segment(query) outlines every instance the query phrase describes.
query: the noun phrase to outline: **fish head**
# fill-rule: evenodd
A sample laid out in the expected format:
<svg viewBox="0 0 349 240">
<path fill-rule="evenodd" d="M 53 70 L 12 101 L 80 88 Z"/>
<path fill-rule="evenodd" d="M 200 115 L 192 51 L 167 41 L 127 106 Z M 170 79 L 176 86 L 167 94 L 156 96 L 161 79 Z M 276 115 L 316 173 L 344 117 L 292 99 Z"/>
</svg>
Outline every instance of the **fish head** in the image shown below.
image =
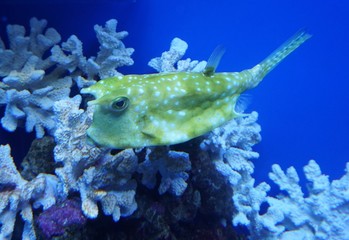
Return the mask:
<svg viewBox="0 0 349 240">
<path fill-rule="evenodd" d="M 144 119 L 148 112 L 149 108 L 146 104 L 146 98 L 143 93 L 143 87 L 135 85 L 126 87 L 114 85 L 114 89 L 107 86 L 103 86 L 103 81 L 83 90 L 82 93 L 89 93 L 95 96 L 95 100 L 89 102 L 89 105 L 93 105 L 94 109 L 92 125 L 87 129 L 87 135 L 98 145 L 121 149 L 132 147 L 140 147 L 150 145 L 150 137 L 142 133 L 141 131 L 144 127 L 145 122 Z"/>
</svg>

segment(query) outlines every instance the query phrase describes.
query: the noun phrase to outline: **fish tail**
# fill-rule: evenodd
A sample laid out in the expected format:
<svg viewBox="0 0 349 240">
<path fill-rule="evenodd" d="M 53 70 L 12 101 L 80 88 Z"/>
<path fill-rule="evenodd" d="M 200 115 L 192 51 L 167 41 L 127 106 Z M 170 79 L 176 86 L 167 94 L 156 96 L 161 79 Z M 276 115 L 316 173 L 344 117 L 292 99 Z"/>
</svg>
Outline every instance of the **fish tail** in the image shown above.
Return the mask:
<svg viewBox="0 0 349 240">
<path fill-rule="evenodd" d="M 284 59 L 307 40 L 312 36 L 309 34 L 304 30 L 300 30 L 292 37 L 283 44 L 273 52 L 266 58 L 256 66 L 250 70 L 254 70 L 257 76 L 254 77 L 257 77 L 260 81 Z"/>
</svg>

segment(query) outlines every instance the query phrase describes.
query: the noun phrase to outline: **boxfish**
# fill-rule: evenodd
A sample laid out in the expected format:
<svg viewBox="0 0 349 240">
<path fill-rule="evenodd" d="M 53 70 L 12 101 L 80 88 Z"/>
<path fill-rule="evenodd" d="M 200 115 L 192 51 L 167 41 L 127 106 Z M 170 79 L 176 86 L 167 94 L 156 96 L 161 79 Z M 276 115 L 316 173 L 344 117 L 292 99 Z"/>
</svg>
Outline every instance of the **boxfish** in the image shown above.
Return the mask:
<svg viewBox="0 0 349 240">
<path fill-rule="evenodd" d="M 267 74 L 292 52 L 312 36 L 302 29 L 266 58 L 254 67 L 238 72 L 216 72 L 217 67 L 224 52 L 224 48 L 220 47 L 216 48 L 209 59 L 205 69 L 201 72 L 168 72 L 164 73 L 120 76 L 104 79 L 89 87 L 81 90 L 81 94 L 91 94 L 96 98 L 88 102 L 88 106 L 93 106 L 93 121 L 87 132 L 88 136 L 96 145 L 119 149 L 178 144 L 202 135 L 220 126 L 234 118 L 243 116 L 243 114 L 235 109 L 239 96 L 246 91 L 257 86 Z"/>
</svg>

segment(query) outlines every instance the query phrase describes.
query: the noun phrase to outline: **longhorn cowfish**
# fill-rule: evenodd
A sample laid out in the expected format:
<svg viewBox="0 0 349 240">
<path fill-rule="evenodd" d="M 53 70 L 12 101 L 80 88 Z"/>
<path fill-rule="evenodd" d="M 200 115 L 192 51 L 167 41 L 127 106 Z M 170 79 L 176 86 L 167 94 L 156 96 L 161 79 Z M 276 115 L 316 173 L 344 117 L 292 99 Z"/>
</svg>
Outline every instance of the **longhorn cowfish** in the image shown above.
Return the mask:
<svg viewBox="0 0 349 240">
<path fill-rule="evenodd" d="M 240 72 L 224 72 L 216 73 L 215 70 L 223 54 L 221 47 L 215 50 L 209 59 L 204 72 L 177 72 L 137 75 L 128 75 L 104 79 L 89 87 L 82 89 L 81 93 L 94 95 L 96 99 L 89 102 L 89 106 L 94 104 L 93 121 L 87 132 L 88 136 L 98 145 L 120 149 L 164 145 L 170 145 L 184 142 L 204 134 L 236 117 L 243 116 L 235 108 L 239 95 L 247 90 L 256 87 L 266 75 L 286 57 L 303 43 L 312 36 L 301 30 L 270 55 L 254 67 Z"/>
</svg>

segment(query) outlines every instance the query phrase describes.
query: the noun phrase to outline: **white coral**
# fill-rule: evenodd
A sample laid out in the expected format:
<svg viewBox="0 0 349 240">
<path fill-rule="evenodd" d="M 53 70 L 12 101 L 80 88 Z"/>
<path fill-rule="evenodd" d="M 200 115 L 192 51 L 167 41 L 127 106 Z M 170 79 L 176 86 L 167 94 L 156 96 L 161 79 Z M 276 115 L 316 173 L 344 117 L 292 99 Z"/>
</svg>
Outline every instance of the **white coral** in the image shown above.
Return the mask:
<svg viewBox="0 0 349 240">
<path fill-rule="evenodd" d="M 3 77 L 0 93 L 0 104 L 6 104 L 5 114 L 1 121 L 3 127 L 10 131 L 14 131 L 20 125 L 25 125 L 27 132 L 31 132 L 35 128 L 37 137 L 42 137 L 45 129 L 52 131 L 55 126 L 52 113 L 52 107 L 54 102 L 61 99 L 69 97 L 70 89 L 72 82 L 70 78 L 62 77 L 60 72 L 54 71 L 48 74 L 44 73 L 55 64 L 48 58 L 43 59 L 45 52 L 61 40 L 60 36 L 54 29 L 48 28 L 44 33 L 47 23 L 45 19 L 40 21 L 33 17 L 30 21 L 31 30 L 29 36 L 25 36 L 25 31 L 24 27 L 17 25 L 10 25 L 6 28 L 9 39 L 9 49 L 6 49 L 4 44 L 0 44 L 0 77 Z"/>
<path fill-rule="evenodd" d="M 87 59 L 83 54 L 82 42 L 73 34 L 66 42 L 62 43 L 61 47 L 57 45 L 52 48 L 52 54 L 51 59 L 59 66 L 68 70 L 79 88 L 80 89 L 94 84 L 97 80 L 122 75 L 121 73 L 117 71 L 117 68 L 124 66 L 130 66 L 134 63 L 131 57 L 135 49 L 131 48 L 126 48 L 122 41 L 129 34 L 126 31 L 116 32 L 117 20 L 113 19 L 107 21 L 104 27 L 97 25 L 93 26 L 100 45 L 98 54 Z"/>
<path fill-rule="evenodd" d="M 209 133 L 201 145 L 203 149 L 210 151 L 217 170 L 228 180 L 234 192 L 232 197 L 236 212 L 233 218 L 233 225 L 245 225 L 250 232 L 250 239 L 305 239 L 309 240 L 322 239 L 349 239 L 349 163 L 347 163 L 346 174 L 339 180 L 335 180 L 331 183 L 326 176 L 322 174 L 319 166 L 312 160 L 303 168 L 307 180 L 308 196 L 304 194 L 299 183 L 299 178 L 295 169 L 291 167 L 285 172 L 276 164 L 272 166 L 272 171 L 268 176 L 287 194 L 274 197 L 266 195 L 270 188 L 267 183 L 263 182 L 256 186 L 252 175 L 254 167 L 250 159 L 258 158 L 258 153 L 252 152 L 252 146 L 260 141 L 260 127 L 256 122 L 258 113 L 252 113 L 246 117 L 232 120 L 222 127 L 216 129 Z M 266 202 L 269 206 L 264 214 L 260 214 L 261 208 Z"/>
<path fill-rule="evenodd" d="M 322 174 L 319 165 L 312 159 L 304 168 L 304 172 L 307 180 L 308 196 L 304 194 L 299 183 L 299 178 L 295 169 L 291 166 L 285 173 L 276 163 L 272 167 L 272 171 L 268 176 L 287 194 L 280 194 L 276 197 L 267 196 L 270 186 L 264 182 L 254 188 L 254 181 L 246 182 L 242 182 L 237 186 L 233 186 L 234 192 L 234 204 L 238 211 L 233 220 L 234 225 L 241 224 L 247 226 L 251 234 L 250 239 L 283 239 L 281 240 L 296 239 L 318 240 L 332 239 L 336 240 L 349 239 L 349 164 L 347 162 L 346 173 L 341 179 L 330 182 L 327 176 Z M 260 210 L 263 203 L 267 203 L 269 206 L 265 214 L 260 214 Z"/>
<path fill-rule="evenodd" d="M 274 239 L 290 239 L 295 236 L 298 239 L 332 239 L 336 240 L 349 239 L 349 162 L 346 166 L 346 173 L 341 179 L 330 182 L 327 176 L 322 174 L 319 165 L 312 159 L 304 168 L 304 172 L 308 182 L 307 186 L 308 192 L 307 196 L 303 193 L 299 184 L 299 178 L 297 173 L 293 167 L 288 168 L 286 173 L 282 171 L 279 165 L 275 164 L 272 168 L 273 171 L 269 174 L 270 178 L 283 190 L 288 194 L 286 195 L 280 195 L 275 198 L 271 197 L 267 197 L 267 201 L 270 206 L 266 214 L 259 216 L 264 227 L 268 226 L 276 230 L 273 235 Z M 272 221 L 265 225 L 265 220 L 271 215 L 280 216 Z"/>
<path fill-rule="evenodd" d="M 156 147 L 153 148 L 147 148 L 146 153 L 145 160 L 139 164 L 137 171 L 142 174 L 142 184 L 151 189 L 155 188 L 157 177 L 157 173 L 159 172 L 161 176 L 161 179 L 158 190 L 159 194 L 164 194 L 165 192 L 169 192 L 176 196 L 181 196 L 187 188 L 186 180 L 190 177 L 187 171 L 191 170 L 191 163 L 189 159 L 189 154 L 184 152 L 172 151 L 171 152 L 168 148 Z"/>
<path fill-rule="evenodd" d="M 186 51 L 189 45 L 184 41 L 178 38 L 174 38 L 171 43 L 170 50 L 163 53 L 161 57 L 154 58 L 149 61 L 148 65 L 153 68 L 159 72 L 181 72 L 186 71 L 195 72 L 199 72 L 203 71 L 206 65 L 206 61 L 200 61 L 194 60 L 192 61 L 189 57 L 185 60 L 179 60 L 184 56 Z"/>
<path fill-rule="evenodd" d="M 44 210 L 55 204 L 56 200 L 60 194 L 57 190 L 59 185 L 58 180 L 55 176 L 47 174 L 39 174 L 37 177 L 30 181 L 23 179 L 16 167 L 10 154 L 10 149 L 9 145 L 1 145 L 0 149 L 0 221 L 1 225 L 0 230 L 0 239 L 11 239 L 17 213 L 20 212 L 24 223 L 24 227 L 22 237 L 25 240 L 35 240 L 36 238 L 34 227 L 32 207 L 32 201 L 35 208 L 42 206 Z"/>
</svg>

